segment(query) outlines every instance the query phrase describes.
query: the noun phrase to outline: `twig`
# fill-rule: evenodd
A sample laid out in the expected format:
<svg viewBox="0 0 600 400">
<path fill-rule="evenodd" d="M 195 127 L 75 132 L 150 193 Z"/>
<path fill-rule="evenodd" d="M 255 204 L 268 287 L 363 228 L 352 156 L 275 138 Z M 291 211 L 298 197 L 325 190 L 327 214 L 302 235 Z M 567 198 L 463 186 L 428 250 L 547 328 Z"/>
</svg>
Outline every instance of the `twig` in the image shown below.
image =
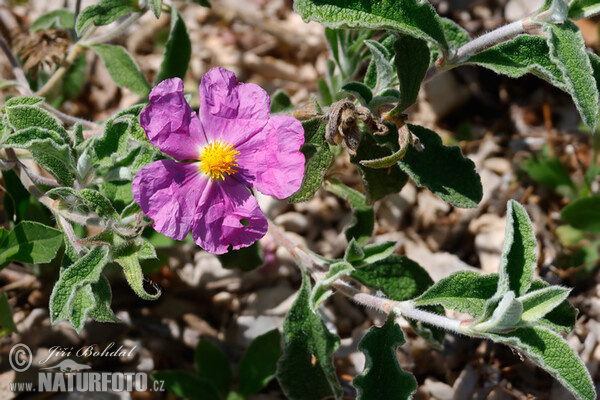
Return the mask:
<svg viewBox="0 0 600 400">
<path fill-rule="evenodd" d="M 21 90 L 23 94 L 30 94 L 31 90 L 29 84 L 27 80 L 24 72 L 17 61 L 9 47 L 4 37 L 0 34 L 0 47 L 8 59 L 11 65 L 13 73 L 16 79 L 21 85 L 25 90 Z"/>
<path fill-rule="evenodd" d="M 138 20 L 144 14 L 140 13 L 136 13 L 131 15 L 124 21 L 114 29 L 101 35 L 89 40 L 82 40 L 81 43 L 82 46 L 88 46 L 105 43 L 110 41 L 116 38 L 125 32 L 127 28 Z"/>
<path fill-rule="evenodd" d="M 63 232 L 68 239 L 79 256 L 81 257 L 85 255 L 85 249 L 80 244 L 74 232 L 70 223 L 62 216 L 58 214 L 57 219 L 59 224 Z"/>
</svg>

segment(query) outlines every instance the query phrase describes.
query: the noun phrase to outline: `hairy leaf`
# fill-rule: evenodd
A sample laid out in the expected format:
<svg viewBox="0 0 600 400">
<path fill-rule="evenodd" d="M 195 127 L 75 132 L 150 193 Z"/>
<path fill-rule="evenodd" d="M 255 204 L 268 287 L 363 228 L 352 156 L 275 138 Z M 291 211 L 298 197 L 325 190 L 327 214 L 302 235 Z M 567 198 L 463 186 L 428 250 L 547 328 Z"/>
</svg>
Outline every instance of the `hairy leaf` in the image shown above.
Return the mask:
<svg viewBox="0 0 600 400">
<path fill-rule="evenodd" d="M 283 354 L 277 364 L 277 378 L 286 396 L 293 400 L 317 400 L 331 397 L 340 398 L 342 394 L 342 390 L 337 380 L 332 357 L 339 344 L 339 338 L 328 330 L 320 315 L 314 312 L 310 306 L 310 279 L 307 273 L 303 271 L 303 283 L 297 298 L 287 315 L 284 324 L 284 333 L 285 345 Z"/>
<path fill-rule="evenodd" d="M 15 261 L 25 263 L 46 263 L 51 261 L 56 255 L 63 241 L 63 235 L 61 231 L 39 223 L 31 221 L 23 221 L 15 226 L 11 231 L 7 232 L 4 228 L 0 228 L 0 270 L 3 264 L 8 261 Z"/>
<path fill-rule="evenodd" d="M 525 294 L 530 287 L 537 259 L 536 246 L 536 241 L 531 222 L 525 209 L 520 204 L 513 200 L 509 200 L 507 208 L 507 212 L 505 236 L 499 273 L 499 278 L 497 296 L 501 296 L 509 291 L 513 291 L 517 297 Z"/>
<path fill-rule="evenodd" d="M 163 59 L 156 80 L 156 84 L 166 79 L 177 77 L 183 79 L 187 71 L 191 55 L 191 43 L 185 22 L 178 12 L 175 6 L 171 5 L 171 26 L 169 36 L 163 54 Z"/>
<path fill-rule="evenodd" d="M 501 334 L 486 334 L 491 340 L 508 345 L 523 353 L 531 360 L 546 371 L 565 386 L 579 400 L 596 400 L 596 393 L 589 373 L 582 361 L 563 338 L 548 329 L 540 327 L 528 327 L 518 329 L 509 333 Z"/>
<path fill-rule="evenodd" d="M 294 3 L 294 9 L 306 20 L 313 20 L 322 24 L 327 27 L 337 29 L 343 28 L 358 29 L 393 30 L 428 41 L 433 42 L 446 53 L 448 47 L 440 20 L 434 8 L 427 1 L 411 0 L 383 1 L 370 0 L 299 0 Z"/>
<path fill-rule="evenodd" d="M 276 372 L 277 362 L 281 354 L 281 336 L 278 329 L 274 329 L 255 338 L 250 344 L 240 362 L 239 369 L 239 392 L 245 397 L 259 392 L 269 381 L 275 377 Z"/>
<path fill-rule="evenodd" d="M 343 198 L 349 202 L 352 207 L 352 214 L 353 218 L 350 224 L 346 227 L 345 234 L 348 241 L 354 239 L 360 244 L 364 244 L 370 240 L 374 228 L 375 218 L 373 207 L 367 205 L 365 196 L 361 193 L 345 185 L 336 179 L 330 179 L 325 186 L 325 189 Z"/>
<path fill-rule="evenodd" d="M 482 189 L 480 177 L 476 172 L 474 163 L 469 159 L 464 157 L 458 147 L 454 146 L 448 147 L 443 145 L 440 137 L 434 132 L 423 127 L 415 125 L 409 125 L 410 132 L 419 138 L 424 148 L 421 152 L 411 146 L 403 159 L 398 162 L 403 171 L 407 173 L 418 186 L 425 187 L 444 200 L 458 207 L 463 207 L 467 208 L 476 207 L 482 198 Z"/>
<path fill-rule="evenodd" d="M 367 107 L 373 98 L 373 93 L 370 87 L 360 82 L 351 82 L 342 86 L 341 90 L 355 97 L 359 101 L 361 105 Z"/>
<path fill-rule="evenodd" d="M 600 0 L 571 0 L 569 5 L 568 14 L 569 19 L 573 19 L 575 20 L 592 16 L 600 13 Z"/>
<path fill-rule="evenodd" d="M 405 35 L 397 38 L 394 44 L 395 59 L 394 59 L 397 73 L 399 80 L 400 99 L 394 110 L 401 112 L 413 104 L 416 100 L 430 63 L 430 53 L 426 42 L 420 39 Z"/>
<path fill-rule="evenodd" d="M 36 32 L 40 30 L 55 29 L 65 29 L 69 30 L 74 28 L 75 17 L 72 11 L 65 9 L 57 9 L 44 14 L 37 18 L 32 24 L 30 28 L 31 32 Z"/>
<path fill-rule="evenodd" d="M 18 332 L 13 320 L 13 314 L 10 306 L 8 302 L 8 297 L 6 293 L 3 293 L 0 297 L 0 337 L 1 337 L 8 333 L 13 332 Z"/>
<path fill-rule="evenodd" d="M 578 311 L 568 300 L 565 300 L 540 319 L 534 324 L 543 326 L 557 332 L 565 332 L 569 333 L 573 329 L 577 317 Z M 539 279 L 535 279 L 532 283 L 528 293 L 545 288 L 549 287 L 549 284 Z"/>
<path fill-rule="evenodd" d="M 359 344 L 359 350 L 365 354 L 366 358 L 365 370 L 353 380 L 353 385 L 358 389 L 358 400 L 380 399 L 393 400 L 407 400 L 411 398 L 417 387 L 417 382 L 413 375 L 401 369 L 396 354 L 396 348 L 405 342 L 402 331 L 391 313 L 383 327 L 372 326 Z"/>
<path fill-rule="evenodd" d="M 523 323 L 530 324 L 540 319 L 566 300 L 570 292 L 570 289 L 558 286 L 550 286 L 548 287 L 532 291 L 531 291 L 519 298 L 523 305 L 523 313 L 521 317 L 521 322 Z"/>
<path fill-rule="evenodd" d="M 386 55 L 387 49 L 379 42 L 371 40 L 366 40 L 365 43 L 369 49 L 375 62 L 376 76 L 376 82 L 374 92 L 377 94 L 383 91 L 383 90 L 391 87 L 396 79 L 395 72 L 388 57 Z"/>
<path fill-rule="evenodd" d="M 136 3 L 132 0 L 102 0 L 97 4 L 89 6 L 82 10 L 77 19 L 75 26 L 77 34 L 79 37 L 85 29 L 92 24 L 99 26 L 107 25 L 121 17 L 133 12 L 141 11 L 135 6 Z"/>
<path fill-rule="evenodd" d="M 151 88 L 145 77 L 143 75 L 135 61 L 129 53 L 123 47 L 119 46 L 104 44 L 97 44 L 90 46 L 100 57 L 104 63 L 111 77 L 116 84 L 121 87 L 125 87 L 129 89 L 133 92 L 142 96 L 147 96 Z"/>
<path fill-rule="evenodd" d="M 196 348 L 194 356 L 194 362 L 197 374 L 199 378 L 211 383 L 223 399 L 229 392 L 232 381 L 232 373 L 229 360 L 225 354 L 217 347 L 211 343 L 205 340 L 200 340 Z"/>
<path fill-rule="evenodd" d="M 311 293 L 310 300 L 310 305 L 314 312 L 318 312 L 318 306 L 333 294 L 333 291 L 329 288 L 336 280 L 344 276 L 350 275 L 354 268 L 351 264 L 345 261 L 340 261 L 330 265 L 329 270 L 324 278 L 317 281 Z"/>
<path fill-rule="evenodd" d="M 586 52 L 586 46 L 580 31 L 575 24 L 569 21 L 559 24 L 546 24 L 544 28 L 547 36 L 551 59 L 563 73 L 563 79 L 566 83 L 567 90 L 571 95 L 583 120 L 593 131 L 598 124 L 600 96 L 594 79 L 592 66 Z"/>
</svg>

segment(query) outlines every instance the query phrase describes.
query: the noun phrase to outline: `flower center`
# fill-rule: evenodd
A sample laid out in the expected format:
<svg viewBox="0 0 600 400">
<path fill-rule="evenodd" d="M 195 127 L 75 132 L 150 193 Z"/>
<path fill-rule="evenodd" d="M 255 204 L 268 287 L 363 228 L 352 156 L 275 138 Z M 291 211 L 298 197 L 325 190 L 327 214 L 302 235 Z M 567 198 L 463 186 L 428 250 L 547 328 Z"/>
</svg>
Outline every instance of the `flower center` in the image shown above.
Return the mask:
<svg viewBox="0 0 600 400">
<path fill-rule="evenodd" d="M 219 179 L 224 180 L 224 174 L 230 175 L 237 172 L 239 172 L 232 167 L 237 167 L 237 157 L 240 153 L 231 144 L 222 141 L 219 138 L 203 148 L 200 153 L 200 168 L 203 173 L 210 176 L 213 179 Z"/>
</svg>

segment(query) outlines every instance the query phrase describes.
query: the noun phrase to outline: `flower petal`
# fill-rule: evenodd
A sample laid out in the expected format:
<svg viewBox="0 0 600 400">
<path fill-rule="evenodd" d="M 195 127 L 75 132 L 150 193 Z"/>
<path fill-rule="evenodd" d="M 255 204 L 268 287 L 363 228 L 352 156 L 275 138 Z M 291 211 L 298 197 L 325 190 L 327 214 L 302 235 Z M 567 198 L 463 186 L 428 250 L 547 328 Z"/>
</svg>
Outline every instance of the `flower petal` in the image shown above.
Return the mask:
<svg viewBox="0 0 600 400">
<path fill-rule="evenodd" d="M 270 98 L 264 90 L 255 84 L 238 83 L 234 73 L 220 67 L 209 70 L 202 78 L 200 86 L 200 100 L 199 115 L 206 132 L 209 142 L 220 138 L 236 147 L 261 131 L 268 121 L 270 113 Z"/>
<path fill-rule="evenodd" d="M 266 234 L 268 225 L 265 217 L 260 209 L 256 200 L 246 187 L 232 179 L 227 179 L 223 181 L 212 181 L 210 185 L 206 190 L 197 211 L 192 230 L 195 243 L 207 251 L 216 254 L 222 254 L 227 252 L 230 246 L 234 250 L 249 246 Z"/>
<path fill-rule="evenodd" d="M 180 160 L 198 159 L 201 147 L 206 144 L 206 137 L 202 126 L 196 114 L 190 107 L 184 97 L 182 80 L 178 78 L 164 80 L 152 89 L 149 99 L 151 104 L 140 113 L 140 122 L 145 131 L 149 141 L 163 152 Z"/>
<path fill-rule="evenodd" d="M 136 174 L 132 186 L 133 197 L 141 207 L 144 213 L 154 220 L 153 226 L 155 230 L 177 240 L 183 240 L 192 227 L 195 213 L 203 192 L 209 181 L 206 177 L 199 173 L 198 163 L 179 163 L 172 160 L 160 160 L 144 167 Z"/>
<path fill-rule="evenodd" d="M 234 175 L 235 178 L 257 189 L 264 194 L 273 196 L 282 199 L 290 196 L 300 189 L 304 173 L 305 156 L 299 150 L 304 142 L 304 132 L 301 124 L 296 118 L 285 116 L 272 116 L 263 130 L 252 138 L 236 148 L 239 152 L 238 161 L 240 176 Z"/>
</svg>

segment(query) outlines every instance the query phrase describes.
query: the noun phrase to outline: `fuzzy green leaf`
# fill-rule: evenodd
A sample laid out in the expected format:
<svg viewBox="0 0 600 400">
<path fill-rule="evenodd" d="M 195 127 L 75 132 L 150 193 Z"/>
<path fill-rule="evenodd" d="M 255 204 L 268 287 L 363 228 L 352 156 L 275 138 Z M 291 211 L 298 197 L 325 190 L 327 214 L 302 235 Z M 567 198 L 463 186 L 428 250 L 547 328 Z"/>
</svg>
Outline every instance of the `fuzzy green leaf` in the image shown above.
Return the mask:
<svg viewBox="0 0 600 400">
<path fill-rule="evenodd" d="M 48 112 L 34 105 L 24 105 L 5 106 L 4 111 L 7 116 L 8 121 L 15 131 L 23 130 L 29 128 L 39 128 L 55 132 L 62 140 L 56 143 L 62 144 L 69 143 L 70 139 L 62 124 Z M 35 100 L 35 97 L 30 97 L 30 99 Z"/>
<path fill-rule="evenodd" d="M 100 278 L 101 273 L 108 260 L 108 246 L 94 246 L 88 253 L 66 269 L 62 270 L 59 279 L 53 289 L 50 299 L 50 314 L 52 324 L 71 317 L 74 306 L 86 306 L 86 304 L 77 303 L 73 305 L 73 301 L 76 299 L 78 290 L 91 283 L 97 282 Z"/>
<path fill-rule="evenodd" d="M 385 54 L 389 51 L 380 43 L 372 40 L 365 40 L 365 44 L 369 49 L 375 62 L 376 78 L 376 83 L 373 91 L 377 94 L 386 89 L 391 87 L 396 79 L 396 74 L 388 56 Z"/>
<path fill-rule="evenodd" d="M 534 155 L 525 159 L 519 163 L 519 167 L 529 174 L 534 180 L 554 190 L 558 193 L 569 198 L 577 197 L 577 188 L 572 180 L 568 171 L 559 158 L 542 155 Z"/>
<path fill-rule="evenodd" d="M 54 176 L 59 184 L 63 185 L 68 187 L 73 186 L 75 178 L 73 173 L 71 169 L 65 165 L 62 161 L 55 158 L 44 153 L 37 152 L 33 152 L 32 155 L 34 160 L 44 169 Z"/>
<path fill-rule="evenodd" d="M 398 362 L 396 354 L 396 348 L 405 342 L 402 331 L 391 313 L 383 327 L 372 326 L 357 346 L 366 356 L 365 370 L 353 380 L 353 385 L 358 389 L 358 400 L 380 399 L 393 400 L 407 400 L 411 398 L 417 387 L 417 382 L 413 375 L 402 370 Z"/>
<path fill-rule="evenodd" d="M 463 329 L 467 332 L 474 332 L 479 334 L 489 332 L 501 332 L 516 326 L 521 319 L 524 307 L 521 301 L 515 297 L 514 291 L 508 291 L 500 298 L 496 299 L 492 299 L 486 303 L 486 309 L 485 313 L 479 320 L 467 325 Z"/>
<path fill-rule="evenodd" d="M 33 95 L 26 96 L 20 96 L 11 98 L 6 101 L 3 108 L 3 112 L 6 112 L 5 108 L 21 105 L 29 105 L 33 106 L 40 105 L 44 102 L 44 99 L 45 98 Z"/>
<path fill-rule="evenodd" d="M 194 356 L 194 363 L 198 377 L 211 383 L 220 395 L 221 398 L 226 397 L 229 392 L 232 381 L 232 372 L 229 360 L 225 354 L 217 347 L 211 343 L 205 340 L 200 340 L 196 348 Z"/>
<path fill-rule="evenodd" d="M 459 271 L 439 281 L 419 297 L 414 300 L 416 305 L 435 305 L 439 304 L 449 309 L 464 313 L 467 313 L 476 318 L 482 315 L 484 311 L 486 300 L 492 297 L 497 290 L 498 278 L 497 274 L 485 275 L 481 275 L 476 272 L 470 271 Z"/>
<path fill-rule="evenodd" d="M 559 24 L 546 24 L 543 29 L 546 32 L 551 59 L 563 73 L 563 79 L 566 83 L 567 90 L 571 95 L 583 120 L 593 131 L 598 124 L 600 96 L 597 89 L 592 66 L 586 52 L 585 43 L 580 31 L 575 24 L 569 21 Z"/>
<path fill-rule="evenodd" d="M 325 189 L 347 200 L 352 205 L 352 214 L 353 218 L 350 224 L 346 227 L 345 234 L 348 241 L 354 239 L 360 244 L 364 244 L 370 240 L 374 228 L 375 218 L 373 207 L 367 205 L 365 196 L 361 193 L 345 185 L 336 179 L 330 179 L 325 186 Z"/>
<path fill-rule="evenodd" d="M 13 314 L 10 306 L 8 302 L 8 297 L 6 293 L 3 293 L 0 297 L 0 337 L 4 336 L 4 334 L 11 332 L 18 332 L 13 320 Z"/>
<path fill-rule="evenodd" d="M 537 290 L 531 291 L 519 298 L 519 299 L 523 305 L 523 313 L 521 317 L 521 323 L 530 324 L 539 320 L 566 300 L 570 292 L 570 289 L 558 286 L 551 286 Z"/>
<path fill-rule="evenodd" d="M 535 325 L 539 325 L 550 329 L 557 332 L 563 332 L 570 333 L 574 327 L 577 318 L 578 310 L 567 300 L 565 300 L 540 319 L 536 321 Z M 545 288 L 549 287 L 549 284 L 539 279 L 535 279 L 532 283 L 528 293 Z"/>
<path fill-rule="evenodd" d="M 284 324 L 284 333 L 285 345 L 283 354 L 277 364 L 277 378 L 286 396 L 293 400 L 316 400 L 333 397 L 337 399 L 341 397 L 342 390 L 337 379 L 333 362 L 333 354 L 339 346 L 339 338 L 328 330 L 320 315 L 314 312 L 310 306 L 310 277 L 304 271 L 302 285 L 298 296 L 287 315 Z"/>
<path fill-rule="evenodd" d="M 16 225 L 9 233 L 4 228 L 0 228 L 1 235 L 0 250 L 0 266 L 8 261 L 15 261 L 25 263 L 46 263 L 51 261 L 56 255 L 63 241 L 63 236 L 61 231 L 39 223 L 31 221 L 25 221 Z"/>
<path fill-rule="evenodd" d="M 491 340 L 508 345 L 525 354 L 526 357 L 545 370 L 562 384 L 579 400 L 596 400 L 596 393 L 589 373 L 584 364 L 578 356 L 571 348 L 565 340 L 555 333 L 545 328 L 539 327 L 528 327 L 518 329 L 509 333 L 501 334 L 485 334 Z"/>
<path fill-rule="evenodd" d="M 35 20 L 32 24 L 30 28 L 31 32 L 36 32 L 40 30 L 55 29 L 65 29 L 69 30 L 74 28 L 75 17 L 72 11 L 64 9 L 57 9 L 42 15 Z"/>
<path fill-rule="evenodd" d="M 60 198 L 64 202 L 66 207 L 70 205 L 75 206 L 77 201 L 89 208 L 89 210 L 96 213 L 102 218 L 108 218 L 117 219 L 118 215 L 111 203 L 103 194 L 93 189 L 84 189 L 77 191 L 73 189 L 65 187 L 62 187 L 49 190 L 47 193 L 48 196 L 54 199 Z"/>
<path fill-rule="evenodd" d="M 442 199 L 458 207 L 471 208 L 477 206 L 482 197 L 482 187 L 480 177 L 476 172 L 474 163 L 469 159 L 464 157 L 458 147 L 454 146 L 448 147 L 443 145 L 440 137 L 434 132 L 423 127 L 415 125 L 408 125 L 411 133 L 418 137 L 424 148 L 421 152 L 411 146 L 403 159 L 399 161 L 400 168 L 410 176 L 418 186 L 427 188 Z"/>
<path fill-rule="evenodd" d="M 330 265 L 329 270 L 324 278 L 317 281 L 311 293 L 310 300 L 310 305 L 314 312 L 318 313 L 318 306 L 333 294 L 333 292 L 330 288 L 334 281 L 344 276 L 350 275 L 354 268 L 351 264 L 345 261 L 340 261 Z"/>
<path fill-rule="evenodd" d="M 332 28 L 391 30 L 433 42 L 446 53 L 448 47 L 440 20 L 434 8 L 427 1 L 411 0 L 379 1 L 375 0 L 299 0 L 294 3 L 294 9 L 306 20 L 313 20 L 322 24 L 327 27 Z"/>
<path fill-rule="evenodd" d="M 163 59 L 156 80 L 156 84 L 166 79 L 178 77 L 182 79 L 185 77 L 191 56 L 191 43 L 185 22 L 178 12 L 175 6 L 171 6 L 171 26 L 169 36 L 163 54 Z"/>
<path fill-rule="evenodd" d="M 321 185 L 325 175 L 333 159 L 333 154 L 328 143 L 325 142 L 326 121 L 317 118 L 303 122 L 305 141 L 300 150 L 306 156 L 305 172 L 300 189 L 287 200 L 293 203 L 306 201 L 312 198 Z"/>
<path fill-rule="evenodd" d="M 573 19 L 575 20 L 592 16 L 600 13 L 600 0 L 572 0 L 569 5 L 568 14 L 569 19 Z"/>
<path fill-rule="evenodd" d="M 497 296 L 502 296 L 509 291 L 513 291 L 517 297 L 525 294 L 530 287 L 537 259 L 536 246 L 536 241 L 531 222 L 527 213 L 523 207 L 514 200 L 509 200 L 507 207 L 507 212 L 504 244 L 503 248 L 499 273 L 499 278 Z"/>
<path fill-rule="evenodd" d="M 341 90 L 355 97 L 359 101 L 362 106 L 368 106 L 373 98 L 373 93 L 370 87 L 360 82 L 351 82 L 342 86 Z"/>
<path fill-rule="evenodd" d="M 77 19 L 75 27 L 78 37 L 89 26 L 92 24 L 99 26 L 107 25 L 121 17 L 133 12 L 140 11 L 135 5 L 137 3 L 132 0 L 102 0 L 97 4 L 89 6 L 82 10 Z"/>
<path fill-rule="evenodd" d="M 129 53 L 123 47 L 119 46 L 104 44 L 98 44 L 90 46 L 100 57 L 104 63 L 111 77 L 116 84 L 121 87 L 125 87 L 129 89 L 133 92 L 142 96 L 147 96 L 151 88 L 145 77 L 143 75 L 135 61 Z"/>
<path fill-rule="evenodd" d="M 271 113 L 280 113 L 292 110 L 294 107 L 290 98 L 287 93 L 280 89 L 277 89 L 271 96 L 271 103 L 270 107 Z"/>
<path fill-rule="evenodd" d="M 130 286 L 139 297 L 145 300 L 155 300 L 159 298 L 161 294 L 161 290 L 156 286 L 152 287 L 156 293 L 152 294 L 146 291 L 144 287 L 144 278 L 139 261 L 138 253 L 134 251 L 130 253 L 116 256 L 113 261 L 117 262 L 123 269 L 126 278 Z"/>
<path fill-rule="evenodd" d="M 499 74 L 506 75 L 513 78 L 517 78 L 529 73 L 539 77 L 547 81 L 556 87 L 566 90 L 566 86 L 563 80 L 563 75 L 560 69 L 550 58 L 549 54 L 550 50 L 546 41 L 543 37 L 528 35 L 520 35 L 513 39 L 499 44 L 474 55 L 465 61 L 468 63 L 475 64 L 490 69 Z"/>
<path fill-rule="evenodd" d="M 594 197 L 581 198 L 574 201 L 569 204 L 561 210 L 561 216 L 563 220 L 575 228 L 585 231 L 595 233 L 600 233 L 600 196 L 592 196 Z"/>
<path fill-rule="evenodd" d="M 45 129 L 41 127 L 30 127 L 19 131 L 9 136 L 5 142 L 6 146 L 17 148 L 25 149 L 33 153 L 40 154 L 45 154 L 46 156 L 54 158 L 58 162 L 65 164 L 67 169 L 73 166 L 73 161 L 69 145 L 65 144 L 60 135 L 54 131 Z"/>
<path fill-rule="evenodd" d="M 350 263 L 359 262 L 365 257 L 365 253 L 356 240 L 353 237 L 349 242 L 344 255 L 344 261 Z"/>
<path fill-rule="evenodd" d="M 394 57 L 396 70 L 399 80 L 400 100 L 394 109 L 399 112 L 403 111 L 413 104 L 416 100 L 430 63 L 430 52 L 426 42 L 420 39 L 405 35 L 397 38 L 394 44 L 395 59 Z"/>
<path fill-rule="evenodd" d="M 274 329 L 266 333 L 255 338 L 250 344 L 240 362 L 239 369 L 239 392 L 245 397 L 259 392 L 269 381 L 275 377 L 276 372 L 277 362 L 281 354 L 281 336 L 278 329 Z"/>
<path fill-rule="evenodd" d="M 393 153 L 389 149 L 377 145 L 376 141 L 370 133 L 363 132 L 360 144 L 355 157 L 351 157 L 351 162 L 357 166 L 365 191 L 367 204 L 372 204 L 390 194 L 400 192 L 408 180 L 408 176 L 402 172 L 397 164 L 385 169 L 375 169 L 363 166 L 359 163 L 364 160 L 369 160 L 382 158 L 388 156 Z"/>
<path fill-rule="evenodd" d="M 111 308 L 112 294 L 109 282 L 105 276 L 102 274 L 97 282 L 91 284 L 92 294 L 94 301 L 94 308 L 89 312 L 88 317 L 100 322 L 119 322 Z"/>
</svg>

